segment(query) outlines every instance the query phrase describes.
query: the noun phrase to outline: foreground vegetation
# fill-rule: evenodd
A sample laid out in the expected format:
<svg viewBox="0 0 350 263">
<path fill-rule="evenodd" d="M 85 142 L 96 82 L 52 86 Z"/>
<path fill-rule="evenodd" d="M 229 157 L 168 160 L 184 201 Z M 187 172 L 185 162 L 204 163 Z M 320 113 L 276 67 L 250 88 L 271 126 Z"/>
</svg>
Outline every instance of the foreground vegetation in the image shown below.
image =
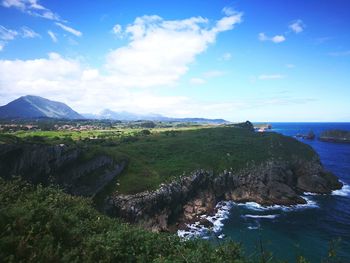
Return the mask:
<svg viewBox="0 0 350 263">
<path fill-rule="evenodd" d="M 88 200 L 77 197 L 73 197 L 53 188 L 44 188 L 40 186 L 35 187 L 18 180 L 10 182 L 6 182 L 0 178 L 0 257 L 2 262 L 137 262 L 246 262 L 243 257 L 239 246 L 235 243 L 227 242 L 218 246 L 212 246 L 206 241 L 198 241 L 181 242 L 176 236 L 165 234 L 158 234 L 139 229 L 103 215 L 96 211 Z"/>
</svg>

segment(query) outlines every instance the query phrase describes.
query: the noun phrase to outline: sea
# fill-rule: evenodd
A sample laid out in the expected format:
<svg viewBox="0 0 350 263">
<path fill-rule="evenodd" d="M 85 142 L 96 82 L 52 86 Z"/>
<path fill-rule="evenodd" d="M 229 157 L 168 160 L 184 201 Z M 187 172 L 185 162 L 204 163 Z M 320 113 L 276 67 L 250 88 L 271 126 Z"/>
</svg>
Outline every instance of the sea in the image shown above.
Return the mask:
<svg viewBox="0 0 350 263">
<path fill-rule="evenodd" d="M 252 202 L 241 204 L 230 202 L 219 202 L 218 207 L 218 213 L 213 216 L 204 216 L 215 225 L 212 230 L 201 226 L 197 223 L 189 226 L 191 231 L 179 231 L 178 235 L 185 238 L 199 237 L 205 239 L 209 239 L 217 244 L 228 238 L 241 243 L 246 255 L 254 259 L 264 257 L 265 263 L 272 256 L 280 260 L 296 263 L 297 257 L 302 256 L 312 263 L 326 261 L 329 255 L 336 256 L 337 262 L 350 262 L 350 144 L 323 142 L 317 140 L 297 139 L 309 145 L 319 154 L 323 166 L 336 175 L 344 184 L 343 189 L 334 191 L 329 195 L 315 195 L 311 193 L 304 193 L 303 197 L 308 204 L 289 207 L 279 206 L 264 207 Z M 322 131 L 332 129 L 350 130 L 350 123 L 272 123 L 272 131 L 293 137 L 298 134 L 306 134 L 310 131 L 314 132 L 317 138 Z"/>
</svg>

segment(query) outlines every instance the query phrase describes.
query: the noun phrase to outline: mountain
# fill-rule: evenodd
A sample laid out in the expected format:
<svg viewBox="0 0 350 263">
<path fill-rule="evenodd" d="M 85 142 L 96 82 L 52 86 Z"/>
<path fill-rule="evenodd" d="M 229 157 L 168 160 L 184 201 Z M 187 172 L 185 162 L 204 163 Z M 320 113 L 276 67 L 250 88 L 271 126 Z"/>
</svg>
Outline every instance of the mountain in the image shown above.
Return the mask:
<svg viewBox="0 0 350 263">
<path fill-rule="evenodd" d="M 132 121 L 141 120 L 158 121 L 181 122 L 185 122 L 208 123 L 214 123 L 218 124 L 222 123 L 226 123 L 227 121 L 223 119 L 217 119 L 195 118 L 176 118 L 168 117 L 158 114 L 137 114 L 124 111 L 118 112 L 113 111 L 108 109 L 104 109 L 101 113 L 97 114 L 83 114 L 84 117 L 91 119 L 109 119 L 113 120 Z"/>
<path fill-rule="evenodd" d="M 28 96 L 23 96 L 3 106 L 0 106 L 0 118 L 35 118 L 46 117 L 51 118 L 74 119 L 83 119 L 84 117 L 79 114 L 64 103 L 53 101 L 38 96 L 26 95 Z"/>
</svg>

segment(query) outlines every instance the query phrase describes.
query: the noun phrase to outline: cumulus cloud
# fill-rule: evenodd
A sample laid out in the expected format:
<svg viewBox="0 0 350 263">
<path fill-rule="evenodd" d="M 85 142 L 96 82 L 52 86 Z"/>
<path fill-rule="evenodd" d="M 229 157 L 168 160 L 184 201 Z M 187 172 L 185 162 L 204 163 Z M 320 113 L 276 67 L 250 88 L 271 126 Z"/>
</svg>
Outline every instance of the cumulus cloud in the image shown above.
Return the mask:
<svg viewBox="0 0 350 263">
<path fill-rule="evenodd" d="M 47 32 L 51 39 L 54 43 L 57 43 L 58 41 L 57 37 L 55 33 L 49 30 L 48 32 Z"/>
<path fill-rule="evenodd" d="M 71 93 L 74 89 L 70 83 L 75 83 L 81 74 L 81 69 L 80 65 L 77 61 L 63 58 L 58 53 L 50 53 L 48 58 L 29 60 L 0 60 L 0 93 L 2 98 L 5 95 L 17 96 L 27 94 L 40 94 L 47 95 L 50 93 L 57 94 L 67 92 Z"/>
<path fill-rule="evenodd" d="M 46 19 L 59 21 L 61 20 L 58 14 L 56 14 L 49 9 L 40 4 L 38 0 L 2 0 L 2 2 L 1 3 L 3 7 L 10 8 L 15 8 L 19 10 L 24 13 L 34 16 L 41 17 Z"/>
<path fill-rule="evenodd" d="M 160 87 L 172 85 L 187 72 L 190 66 L 195 60 L 196 56 L 206 51 L 209 46 L 214 43 L 218 34 L 231 29 L 241 21 L 242 13 L 236 13 L 230 16 L 225 16 L 217 21 L 213 21 L 200 17 L 196 17 L 180 20 L 166 20 L 158 16 L 144 16 L 136 18 L 134 22 L 126 26 L 122 33 L 128 37 L 129 43 L 106 54 L 106 61 L 101 71 L 95 68 L 90 68 L 77 59 L 66 58 L 56 53 L 51 53 L 45 58 L 26 60 L 0 60 L 0 105 L 23 95 L 30 94 L 38 95 L 64 102 L 81 112 L 97 111 L 106 107 L 116 110 L 126 110 L 134 112 L 158 112 L 163 114 L 178 115 L 190 112 L 195 115 L 197 110 L 205 110 L 209 108 L 208 103 L 195 102 L 184 96 L 164 96 L 154 94 L 152 87 Z M 53 31 L 47 31 L 53 42 L 57 40 Z M 214 76 L 220 74 L 214 71 L 208 75 Z"/>
<path fill-rule="evenodd" d="M 261 41 L 270 41 L 274 43 L 280 43 L 285 41 L 287 39 L 282 35 L 276 35 L 272 37 L 268 37 L 265 33 L 259 33 L 258 35 L 258 39 Z"/>
<path fill-rule="evenodd" d="M 183 75 L 187 72 L 190 64 L 194 61 L 196 56 L 205 51 L 209 45 L 215 42 L 216 37 L 219 32 L 230 30 L 241 21 L 242 13 L 236 13 L 231 16 L 226 16 L 215 22 L 211 27 L 207 19 L 200 17 L 194 17 L 182 20 L 165 20 L 158 16 L 144 16 L 136 18 L 134 22 L 126 27 L 125 32 L 129 35 L 130 41 L 128 45 L 112 51 L 107 55 L 107 60 L 106 67 L 110 74 L 123 85 L 149 87 L 173 84 Z"/>
<path fill-rule="evenodd" d="M 271 38 L 272 43 L 273 42 L 276 43 L 280 43 L 285 41 L 287 39 L 282 35 L 277 35 Z"/>
<path fill-rule="evenodd" d="M 65 31 L 70 33 L 78 37 L 81 37 L 82 36 L 82 32 L 79 31 L 75 29 L 61 23 L 57 22 L 55 24 L 59 27 Z"/>
<path fill-rule="evenodd" d="M 228 100 L 220 102 L 200 101 L 184 96 L 170 96 L 156 95 L 149 89 L 132 89 L 121 86 L 108 76 L 102 74 L 96 69 L 87 67 L 80 61 L 76 59 L 65 58 L 56 53 L 50 53 L 46 58 L 27 60 L 0 60 L 0 106 L 20 96 L 30 94 L 37 95 L 64 102 L 79 112 L 91 112 L 96 113 L 105 107 L 118 111 L 124 110 L 137 113 L 157 112 L 168 116 L 181 117 L 192 116 L 218 118 L 222 117 L 237 118 L 244 115 L 238 113 L 243 110 L 245 115 L 253 108 L 265 109 L 272 105 L 285 105 L 307 103 L 313 102 L 307 98 L 280 97 L 264 97 L 254 100 L 246 99 Z"/>
<path fill-rule="evenodd" d="M 289 24 L 289 29 L 293 31 L 293 32 L 297 34 L 302 32 L 304 30 L 305 26 L 302 20 L 299 19 L 294 21 Z"/>
<path fill-rule="evenodd" d="M 263 80 L 268 80 L 281 79 L 285 78 L 285 76 L 280 74 L 263 74 L 259 76 L 258 79 Z"/>
</svg>

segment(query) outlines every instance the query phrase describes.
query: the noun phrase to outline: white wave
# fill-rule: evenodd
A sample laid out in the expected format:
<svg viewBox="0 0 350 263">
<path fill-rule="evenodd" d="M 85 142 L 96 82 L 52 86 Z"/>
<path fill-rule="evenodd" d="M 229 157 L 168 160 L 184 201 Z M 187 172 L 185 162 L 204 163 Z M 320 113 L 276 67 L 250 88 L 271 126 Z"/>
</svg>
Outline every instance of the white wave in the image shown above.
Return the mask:
<svg viewBox="0 0 350 263">
<path fill-rule="evenodd" d="M 343 183 L 343 187 L 342 188 L 338 190 L 332 191 L 332 195 L 343 196 L 350 196 L 350 185 L 348 185 L 343 182 L 341 183 Z"/>
<path fill-rule="evenodd" d="M 259 215 L 245 214 L 247 215 L 242 215 L 242 217 L 249 218 L 256 218 L 256 219 L 260 218 L 269 219 L 273 219 L 279 216 L 280 215 L 274 214 L 276 215 Z"/>
<path fill-rule="evenodd" d="M 186 230 L 178 230 L 177 235 L 181 238 L 185 239 L 190 239 L 198 237 L 202 238 L 207 239 L 214 236 L 219 236 L 223 234 L 219 232 L 221 232 L 224 225 L 223 221 L 227 219 L 231 210 L 233 206 L 243 206 L 251 210 L 258 211 L 277 210 L 288 211 L 292 211 L 300 209 L 313 208 L 318 208 L 317 203 L 308 197 L 302 197 L 306 200 L 306 204 L 302 204 L 290 206 L 273 205 L 271 206 L 263 206 L 257 203 L 253 202 L 240 203 L 236 203 L 232 201 L 225 201 L 219 202 L 216 206 L 217 211 L 215 215 L 211 216 L 204 215 L 200 216 L 213 224 L 213 226 L 209 228 L 199 224 L 201 222 L 196 222 L 192 224 L 187 224 Z M 245 217 L 258 218 L 262 218 L 273 219 L 279 215 L 249 215 L 249 214 Z M 259 225 L 257 226 L 249 226 L 248 229 L 258 229 Z"/>
<path fill-rule="evenodd" d="M 259 229 L 259 226 L 248 226 L 249 231 L 250 230 L 254 230 Z"/>
<path fill-rule="evenodd" d="M 308 197 L 302 197 L 306 202 L 306 204 L 300 204 L 288 206 L 280 205 L 264 206 L 254 202 L 238 203 L 233 203 L 238 206 L 243 206 L 248 209 L 256 211 L 262 211 L 275 210 L 292 211 L 300 209 L 313 208 L 317 208 L 319 207 L 316 202 L 312 200 Z"/>
<path fill-rule="evenodd" d="M 227 201 L 225 202 L 220 202 L 216 205 L 217 211 L 217 213 L 213 216 L 206 216 L 205 218 L 210 222 L 213 224 L 213 229 L 212 229 L 214 233 L 217 233 L 221 231 L 224 225 L 222 221 L 223 221 L 228 218 L 230 211 L 232 207 L 232 202 Z"/>
<path fill-rule="evenodd" d="M 314 196 L 319 195 L 319 194 L 311 192 L 304 192 L 303 195 L 310 196 Z"/>
<path fill-rule="evenodd" d="M 218 235 L 221 231 L 224 225 L 222 221 L 228 218 L 230 209 L 232 208 L 233 203 L 229 201 L 220 202 L 216 205 L 217 213 L 212 216 L 203 215 L 200 217 L 207 220 L 213 224 L 213 227 L 209 228 L 205 227 L 198 222 L 191 224 L 187 224 L 187 230 L 178 230 L 177 235 L 181 238 L 185 239 L 189 239 L 197 237 L 200 237 L 207 240 L 210 236 L 217 235 L 218 238 L 223 238 L 224 234 Z"/>
</svg>

